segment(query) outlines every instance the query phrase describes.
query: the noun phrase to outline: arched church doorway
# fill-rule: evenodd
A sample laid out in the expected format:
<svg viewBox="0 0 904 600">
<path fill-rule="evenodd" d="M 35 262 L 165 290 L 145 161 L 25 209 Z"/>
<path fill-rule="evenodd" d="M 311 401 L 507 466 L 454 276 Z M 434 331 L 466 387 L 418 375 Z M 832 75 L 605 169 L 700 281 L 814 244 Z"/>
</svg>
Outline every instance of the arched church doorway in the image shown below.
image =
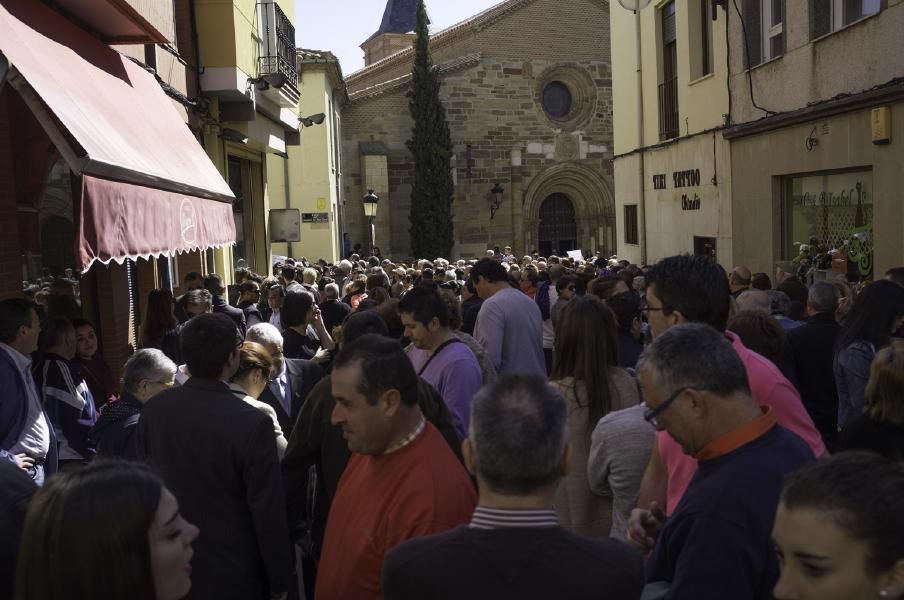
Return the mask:
<svg viewBox="0 0 904 600">
<path fill-rule="evenodd" d="M 565 256 L 568 251 L 577 249 L 577 227 L 575 219 L 575 207 L 567 195 L 560 193 L 553 193 L 546 197 L 540 206 L 539 215 L 538 249 L 541 256 L 547 257 L 551 255 Z"/>
</svg>

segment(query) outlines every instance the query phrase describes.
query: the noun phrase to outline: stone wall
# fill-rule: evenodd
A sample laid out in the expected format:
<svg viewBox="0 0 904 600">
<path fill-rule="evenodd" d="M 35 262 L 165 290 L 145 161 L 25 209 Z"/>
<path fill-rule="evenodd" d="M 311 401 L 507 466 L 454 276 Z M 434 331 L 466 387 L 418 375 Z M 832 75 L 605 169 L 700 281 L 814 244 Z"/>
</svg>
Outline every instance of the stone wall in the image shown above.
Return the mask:
<svg viewBox="0 0 904 600">
<path fill-rule="evenodd" d="M 434 60 L 443 72 L 442 96 L 452 131 L 456 196 L 454 201 L 456 254 L 477 255 L 488 245 L 513 245 L 519 253 L 536 247 L 536 213 L 543 198 L 531 197 L 531 182 L 555 165 L 567 165 L 597 173 L 600 184 L 592 188 L 542 186 L 544 193 L 558 191 L 570 194 L 578 214 L 579 239 L 588 251 L 591 241 L 599 245 L 599 232 L 611 202 L 612 154 L 611 70 L 608 60 L 608 13 L 601 4 L 590 0 L 515 0 L 499 19 L 479 30 L 469 29 L 468 35 L 456 34 L 453 42 L 434 43 Z M 382 197 L 376 225 L 377 244 L 385 255 L 405 257 L 409 252 L 408 217 L 414 164 L 405 144 L 412 127 L 406 95 L 411 56 L 386 60 L 348 78 L 353 100 L 343 109 L 343 188 L 347 199 L 348 230 L 353 241 L 367 245 L 365 221 L 359 199 L 367 191 L 362 179 L 361 142 L 382 142 L 388 150 L 388 198 Z M 574 83 L 575 118 L 556 122 L 546 115 L 540 102 L 543 82 L 565 78 Z M 496 182 L 505 188 L 503 204 L 491 221 L 489 208 L 490 191 Z"/>
</svg>

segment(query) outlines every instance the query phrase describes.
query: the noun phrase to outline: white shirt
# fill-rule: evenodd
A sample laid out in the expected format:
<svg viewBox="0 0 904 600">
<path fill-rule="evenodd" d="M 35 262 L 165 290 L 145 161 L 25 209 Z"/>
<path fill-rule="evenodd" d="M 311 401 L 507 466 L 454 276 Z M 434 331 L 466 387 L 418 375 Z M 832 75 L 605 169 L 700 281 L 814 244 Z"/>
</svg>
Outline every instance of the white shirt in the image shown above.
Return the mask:
<svg viewBox="0 0 904 600">
<path fill-rule="evenodd" d="M 269 323 L 277 327 L 281 332 L 282 326 L 280 316 L 280 309 L 274 309 L 270 318 Z"/>
<path fill-rule="evenodd" d="M 25 453 L 33 458 L 40 459 L 45 458 L 49 450 L 51 438 L 49 426 L 31 374 L 31 359 L 4 343 L 0 343 L 0 347 L 11 357 L 18 369 L 28 395 L 28 413 L 25 425 L 18 440 L 8 451 L 13 454 Z"/>
</svg>

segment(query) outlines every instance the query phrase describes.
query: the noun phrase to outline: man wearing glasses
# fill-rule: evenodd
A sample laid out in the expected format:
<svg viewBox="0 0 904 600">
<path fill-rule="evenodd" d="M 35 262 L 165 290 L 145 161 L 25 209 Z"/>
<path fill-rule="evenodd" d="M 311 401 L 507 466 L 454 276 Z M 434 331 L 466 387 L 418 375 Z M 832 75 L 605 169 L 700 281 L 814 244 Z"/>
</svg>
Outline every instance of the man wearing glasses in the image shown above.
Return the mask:
<svg viewBox="0 0 904 600">
<path fill-rule="evenodd" d="M 239 287 L 240 296 L 237 308 L 242 310 L 245 316 L 246 325 L 248 328 L 265 321 L 258 307 L 261 297 L 261 291 L 259 283 L 253 280 L 249 280 L 242 283 Z"/>
<path fill-rule="evenodd" d="M 759 406 L 751 395 L 745 366 L 726 337 L 703 323 L 676 326 L 658 336 L 642 356 L 637 370 L 646 406 L 644 418 L 680 446 L 699 466 L 676 509 L 664 523 L 655 518 L 647 523 L 646 534 L 655 545 L 646 569 L 648 583 L 667 582 L 671 598 L 770 598 L 780 570 L 771 540 L 771 530 L 784 476 L 815 459 L 805 441 L 778 424 L 772 408 Z"/>
<path fill-rule="evenodd" d="M 754 401 L 762 407 L 770 407 L 778 423 L 796 434 L 809 445 L 814 456 L 820 456 L 826 451 L 822 439 L 805 409 L 795 388 L 768 359 L 746 348 L 736 335 L 726 330 L 730 300 L 729 281 L 722 267 L 710 259 L 702 256 L 675 256 L 661 260 L 647 274 L 647 297 L 641 309 L 646 316 L 654 339 L 676 325 L 695 323 L 707 325 L 728 340 L 734 353 L 744 365 Z M 628 530 L 630 540 L 645 550 L 649 550 L 649 539 L 643 532 L 642 522 L 651 518 L 651 503 L 664 508 L 667 515 L 673 513 L 697 470 L 697 464 L 692 457 L 686 454 L 672 436 L 659 432 L 646 470 L 635 510 L 632 514 Z"/>
</svg>

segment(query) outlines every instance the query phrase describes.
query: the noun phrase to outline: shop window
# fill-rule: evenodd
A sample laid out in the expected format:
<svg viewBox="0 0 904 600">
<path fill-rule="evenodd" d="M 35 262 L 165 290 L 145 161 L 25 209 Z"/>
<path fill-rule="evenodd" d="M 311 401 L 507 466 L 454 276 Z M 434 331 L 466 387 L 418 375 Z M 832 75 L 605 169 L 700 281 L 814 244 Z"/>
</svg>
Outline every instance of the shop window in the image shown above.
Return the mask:
<svg viewBox="0 0 904 600">
<path fill-rule="evenodd" d="M 624 217 L 625 243 L 635 245 L 639 244 L 638 225 L 638 205 L 624 205 Z"/>
<path fill-rule="evenodd" d="M 881 0 L 811 0 L 810 6 L 811 24 L 811 39 L 817 38 L 842 28 L 866 16 L 878 13 L 881 9 Z"/>
<path fill-rule="evenodd" d="M 870 170 L 809 174 L 785 178 L 783 182 L 784 244 L 783 254 L 794 270 L 809 281 L 836 277 L 847 277 L 849 281 L 858 281 L 871 278 L 873 267 L 873 228 L 872 175 Z"/>
</svg>

